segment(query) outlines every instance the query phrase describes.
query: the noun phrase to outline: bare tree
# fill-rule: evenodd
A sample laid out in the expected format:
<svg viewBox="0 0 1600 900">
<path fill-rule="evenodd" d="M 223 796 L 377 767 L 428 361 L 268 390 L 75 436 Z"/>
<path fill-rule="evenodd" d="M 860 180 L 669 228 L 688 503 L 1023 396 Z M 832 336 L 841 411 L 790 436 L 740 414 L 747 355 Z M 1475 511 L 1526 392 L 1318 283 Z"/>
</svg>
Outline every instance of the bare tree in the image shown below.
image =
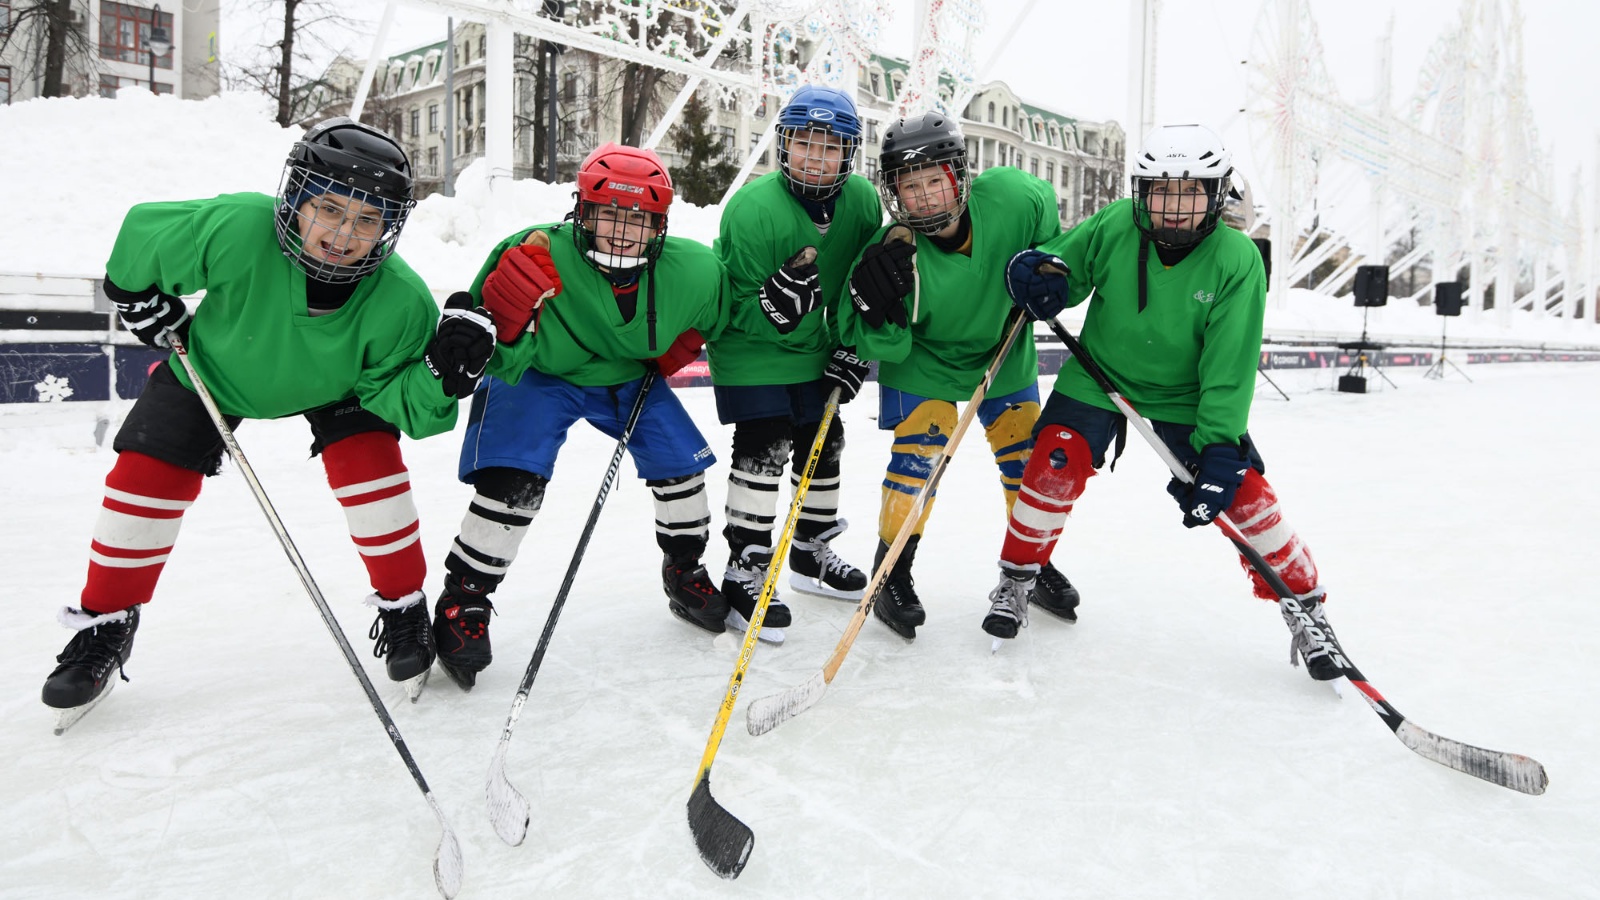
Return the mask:
<svg viewBox="0 0 1600 900">
<path fill-rule="evenodd" d="M 90 40 L 80 18 L 75 23 L 73 0 L 16 0 L 13 4 L 9 23 L 0 33 L 0 52 L 4 52 L 15 43 L 22 49 L 18 55 L 22 78 L 41 80 L 41 95 L 46 97 L 71 96 L 72 90 L 68 70 L 74 62 L 84 76 L 94 72 L 95 46 Z"/>
<path fill-rule="evenodd" d="M 313 55 L 332 56 L 336 49 L 324 35 L 350 35 L 356 23 L 340 13 L 332 0 L 264 0 L 256 5 L 257 9 L 276 12 L 281 9 L 281 27 L 277 41 L 259 48 L 262 52 L 254 59 L 227 70 L 223 76 L 230 87 L 257 90 L 274 99 L 278 108 L 274 119 L 281 125 L 287 127 L 308 115 L 307 102 L 315 90 L 334 87 L 320 78 L 297 75 L 297 71 L 306 71 L 318 64 Z"/>
</svg>

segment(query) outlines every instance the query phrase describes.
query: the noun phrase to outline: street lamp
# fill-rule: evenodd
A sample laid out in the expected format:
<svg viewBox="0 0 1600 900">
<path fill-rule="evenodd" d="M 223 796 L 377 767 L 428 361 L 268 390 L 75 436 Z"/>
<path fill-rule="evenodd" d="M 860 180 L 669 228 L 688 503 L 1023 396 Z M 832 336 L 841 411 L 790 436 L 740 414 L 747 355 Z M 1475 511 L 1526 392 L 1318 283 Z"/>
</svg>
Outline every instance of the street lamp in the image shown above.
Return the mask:
<svg viewBox="0 0 1600 900">
<path fill-rule="evenodd" d="M 172 48 L 172 43 L 166 29 L 160 25 L 161 10 L 159 4 L 153 5 L 151 28 L 146 42 L 149 58 L 149 77 L 150 89 L 153 94 L 158 93 L 155 78 L 155 60 L 157 56 L 165 56 Z"/>
</svg>

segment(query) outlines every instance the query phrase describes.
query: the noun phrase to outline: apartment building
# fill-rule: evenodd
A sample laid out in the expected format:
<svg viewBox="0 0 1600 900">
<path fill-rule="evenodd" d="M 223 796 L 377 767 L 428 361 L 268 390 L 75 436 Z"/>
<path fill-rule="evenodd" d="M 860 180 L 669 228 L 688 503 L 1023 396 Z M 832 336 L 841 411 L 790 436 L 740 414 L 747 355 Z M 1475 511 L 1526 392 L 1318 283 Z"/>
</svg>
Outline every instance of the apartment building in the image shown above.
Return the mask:
<svg viewBox="0 0 1600 900">
<path fill-rule="evenodd" d="M 138 87 L 186 99 L 198 99 L 215 95 L 219 89 L 218 39 L 221 0 L 173 0 L 168 5 L 123 3 L 112 0 L 70 0 L 68 53 L 63 65 L 63 83 L 71 96 L 114 96 L 121 87 Z M 43 90 L 44 26 L 36 17 L 23 18 L 15 0 L 0 0 L 0 33 L 16 28 L 0 57 L 0 103 L 10 103 L 40 96 Z M 154 29 L 169 46 L 165 54 L 151 56 L 150 39 Z"/>
</svg>

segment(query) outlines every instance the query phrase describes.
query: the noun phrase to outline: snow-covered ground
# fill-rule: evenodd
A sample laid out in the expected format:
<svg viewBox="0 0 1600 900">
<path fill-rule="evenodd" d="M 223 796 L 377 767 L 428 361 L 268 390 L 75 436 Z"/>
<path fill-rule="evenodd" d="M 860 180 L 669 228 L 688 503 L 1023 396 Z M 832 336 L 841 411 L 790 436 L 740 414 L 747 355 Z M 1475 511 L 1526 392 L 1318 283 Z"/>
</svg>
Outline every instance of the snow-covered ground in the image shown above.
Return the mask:
<svg viewBox="0 0 1600 900">
<path fill-rule="evenodd" d="M 1394 371 L 1399 388 L 1362 396 L 1318 391 L 1286 372 L 1291 401 L 1259 399 L 1253 425 L 1275 483 L 1322 566 L 1332 620 L 1354 661 L 1405 715 L 1448 737 L 1534 756 L 1550 769 L 1549 793 L 1525 797 L 1429 763 L 1405 750 L 1354 693 L 1342 700 L 1287 665 L 1287 632 L 1274 610 L 1253 599 L 1221 535 L 1181 529 L 1157 459 L 1136 440 L 1115 473 L 1098 476 L 1076 511 L 1058 560 L 1086 597 L 1075 627 L 1042 615 L 995 656 L 980 628 L 1003 528 L 994 468 L 981 439 L 962 444 L 944 483 L 916 570 L 930 619 L 913 645 L 869 621 L 829 693 L 816 708 L 760 739 L 743 731 L 744 702 L 793 685 L 822 666 L 851 615 L 849 604 L 787 595 L 797 618 L 783 646 L 759 648 L 714 768 L 714 794 L 758 836 L 749 866 L 735 883 L 721 882 L 696 857 L 684 807 L 739 645 L 672 619 L 660 591 L 649 495 L 628 469 L 612 494 L 512 743 L 508 774 L 534 801 L 531 835 L 518 849 L 500 843 L 484 815 L 483 780 L 502 725 L 599 482 L 612 444 L 589 428 L 576 429 L 519 561 L 497 598 L 496 661 L 469 695 L 438 678 L 415 706 L 364 660 L 466 848 L 466 897 L 898 897 L 1595 898 L 1593 858 L 1600 820 L 1594 641 L 1600 622 L 1591 552 L 1600 481 L 1592 462 L 1600 365 L 1472 366 L 1475 383 Z M 56 738 L 37 691 L 67 635 L 52 622 L 56 607 L 76 600 L 110 451 L 94 446 L 96 415 L 118 418 L 122 404 L 15 405 L 0 411 L 0 471 L 8 512 L 0 527 L 17 588 L 0 663 L 0 756 L 10 763 L 0 787 L 0 894 L 9 897 L 429 897 L 437 827 L 235 469 L 209 481 L 143 623 L 126 684 L 68 734 Z M 239 438 L 353 643 L 366 654 L 366 581 L 300 423 L 246 422 Z M 867 563 L 888 439 L 874 428 L 872 387 L 847 410 L 844 553 Z M 406 444 L 431 564 L 440 564 L 470 494 L 454 480 L 455 438 Z M 682 393 L 720 454 L 729 446 L 706 388 Z M 713 509 L 723 498 L 722 466 L 713 469 Z"/>
</svg>

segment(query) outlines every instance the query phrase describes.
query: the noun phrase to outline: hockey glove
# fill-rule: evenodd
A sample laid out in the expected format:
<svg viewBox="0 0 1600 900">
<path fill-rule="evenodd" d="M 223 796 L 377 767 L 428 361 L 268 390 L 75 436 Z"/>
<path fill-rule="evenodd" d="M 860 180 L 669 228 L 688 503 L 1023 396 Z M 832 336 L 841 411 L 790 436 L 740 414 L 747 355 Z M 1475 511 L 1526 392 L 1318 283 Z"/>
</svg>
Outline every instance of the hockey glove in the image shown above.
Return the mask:
<svg viewBox="0 0 1600 900">
<path fill-rule="evenodd" d="M 821 299 L 820 273 L 815 261 L 817 254 L 815 248 L 807 246 L 789 260 L 764 282 L 758 291 L 762 312 L 781 336 L 789 334 L 797 328 L 802 318 L 819 306 Z"/>
<path fill-rule="evenodd" d="M 1033 318 L 1041 321 L 1055 318 L 1067 306 L 1067 266 L 1058 256 L 1031 249 L 1017 253 L 1007 265 L 1006 288 L 1015 306 L 1024 310 Z M 1046 271 L 1056 269 L 1061 271 Z"/>
<path fill-rule="evenodd" d="M 146 346 L 161 349 L 170 349 L 169 329 L 177 332 L 180 338 L 186 341 L 190 316 L 186 306 L 181 298 L 164 293 L 152 287 L 143 292 L 130 292 L 116 286 L 107 278 L 104 283 L 105 291 L 125 328 Z"/>
<path fill-rule="evenodd" d="M 823 379 L 840 389 L 840 404 L 847 403 L 857 395 L 870 369 L 869 364 L 859 358 L 851 347 L 841 346 L 836 348 L 824 371 Z"/>
<path fill-rule="evenodd" d="M 510 343 L 535 327 L 538 314 L 543 302 L 561 293 L 562 287 L 559 275 L 547 248 L 531 244 L 523 244 L 508 249 L 501 256 L 494 270 L 486 277 L 481 290 L 484 308 L 493 320 L 497 341 Z"/>
<path fill-rule="evenodd" d="M 1209 445 L 1202 450 L 1194 483 L 1188 484 L 1175 477 L 1169 483 L 1167 489 L 1184 511 L 1183 525 L 1188 528 L 1210 524 L 1216 516 L 1226 511 L 1231 504 L 1251 465 L 1238 446 L 1218 443 Z"/>
<path fill-rule="evenodd" d="M 904 300 L 913 290 L 915 244 L 884 241 L 867 247 L 849 279 L 849 294 L 852 303 L 868 327 L 881 328 L 886 320 L 902 327 L 908 325 Z"/>
<path fill-rule="evenodd" d="M 670 377 L 698 358 L 705 342 L 697 330 L 691 329 L 679 335 L 665 353 L 652 361 L 662 377 Z"/>
<path fill-rule="evenodd" d="M 445 395 L 459 399 L 471 396 L 481 381 L 485 368 L 495 349 L 494 325 L 484 307 L 474 308 L 471 293 L 457 292 L 448 299 L 432 340 L 424 353 L 423 361 L 434 376 L 440 379 Z"/>
</svg>

